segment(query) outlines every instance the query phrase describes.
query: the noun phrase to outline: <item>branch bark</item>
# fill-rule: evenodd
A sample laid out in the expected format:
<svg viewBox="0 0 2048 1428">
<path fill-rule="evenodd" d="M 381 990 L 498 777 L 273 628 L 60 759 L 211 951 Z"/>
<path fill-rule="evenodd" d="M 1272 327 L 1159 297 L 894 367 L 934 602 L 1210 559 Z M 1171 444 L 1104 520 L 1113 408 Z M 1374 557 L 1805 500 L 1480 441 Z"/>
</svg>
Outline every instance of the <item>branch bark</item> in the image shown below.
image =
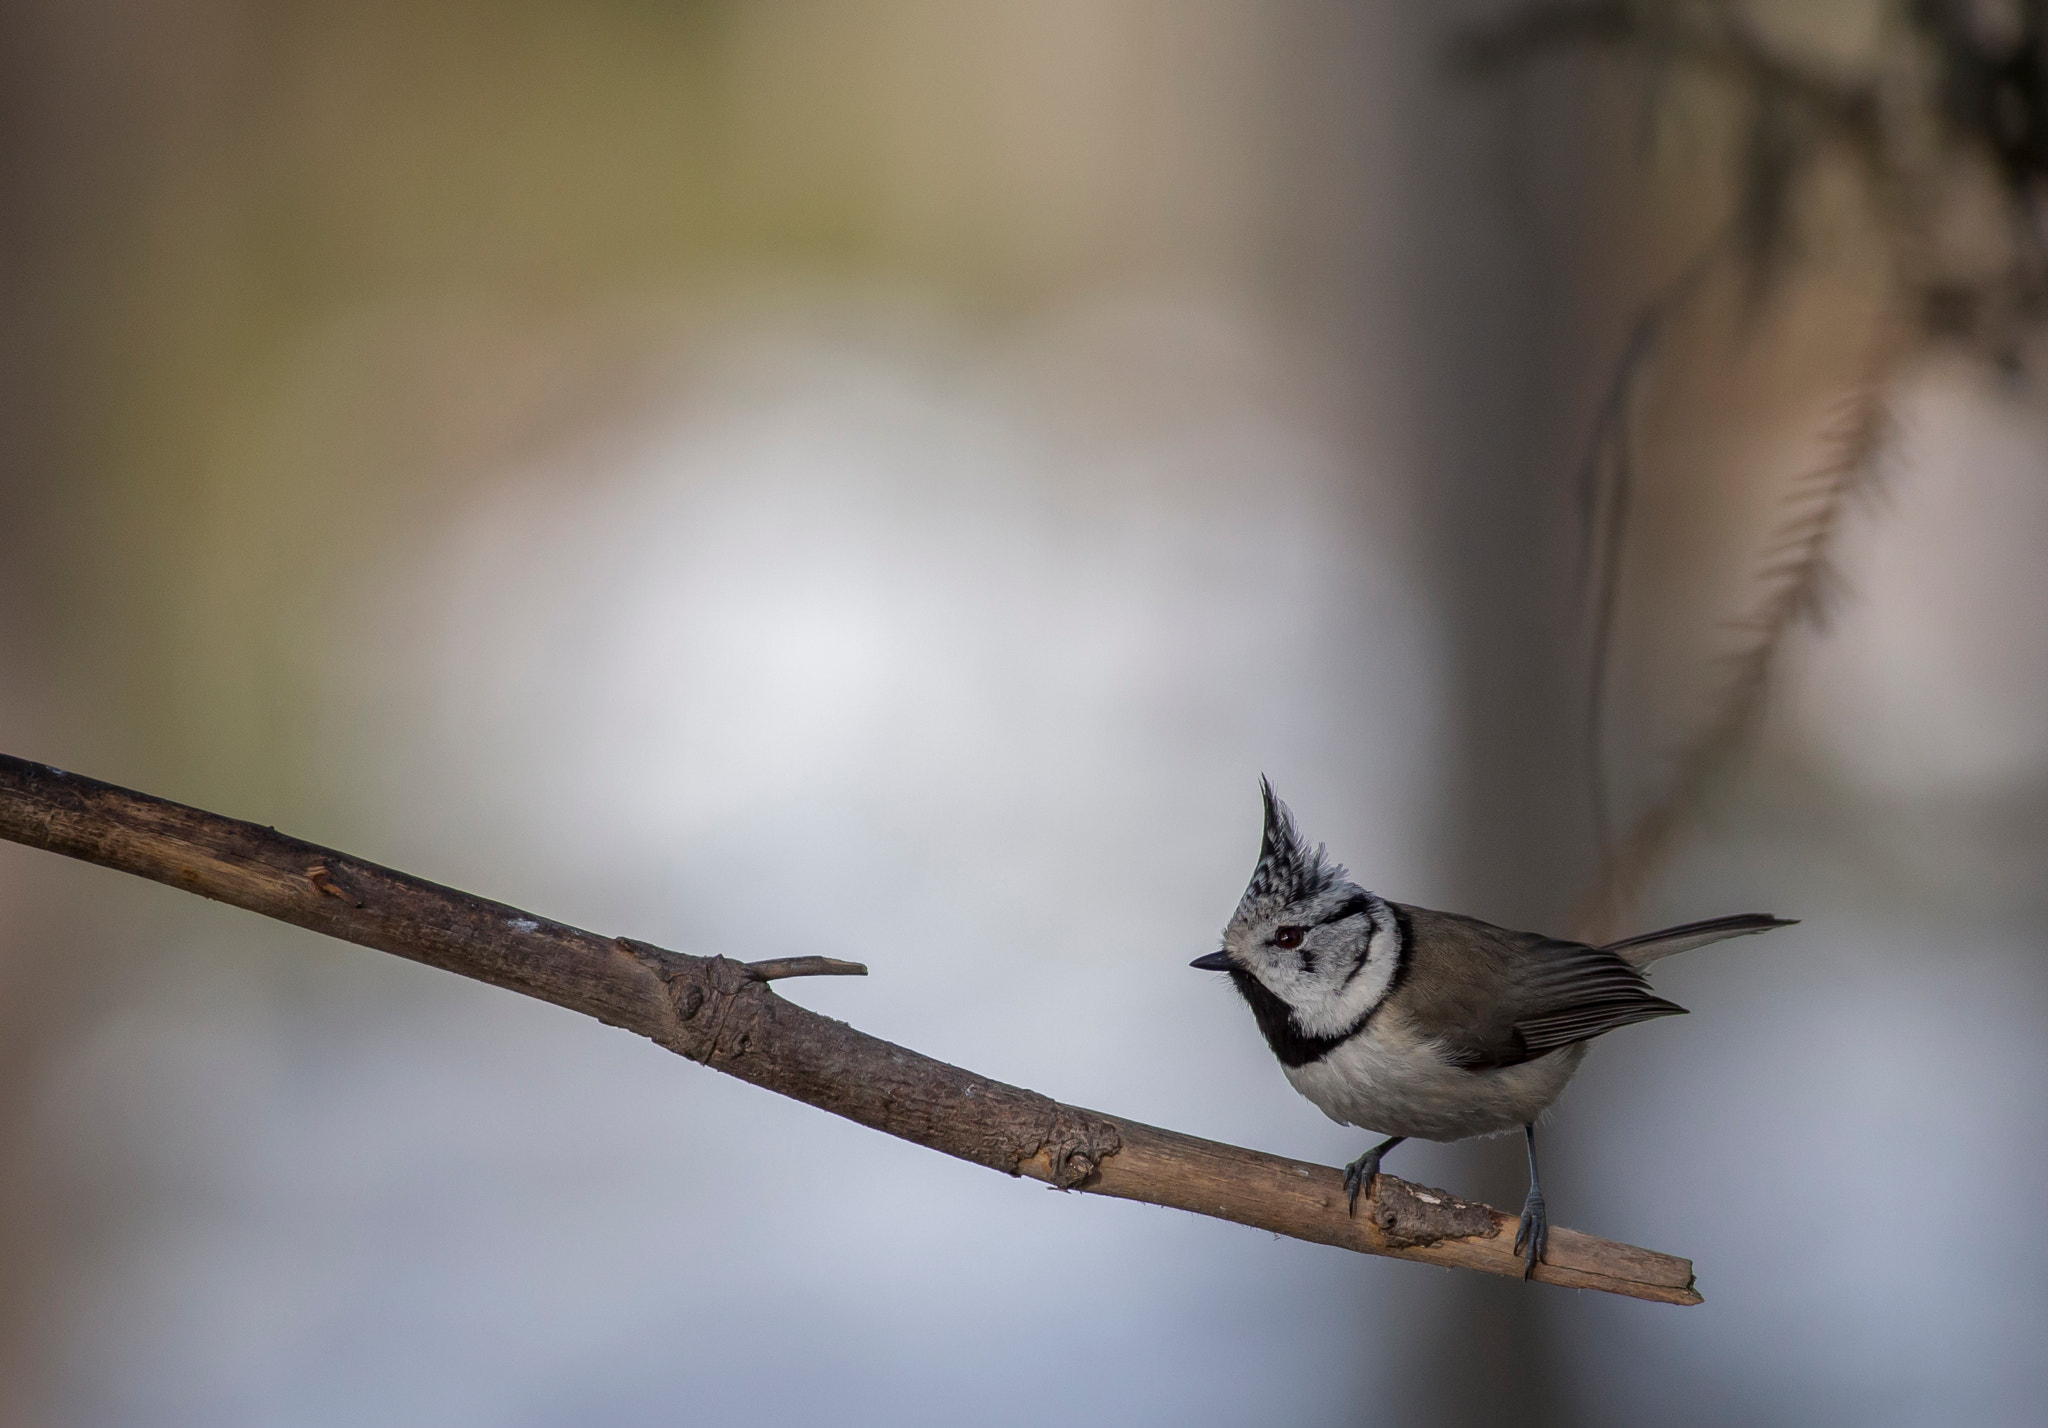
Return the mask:
<svg viewBox="0 0 2048 1428">
<path fill-rule="evenodd" d="M 757 968 L 721 957 L 697 958 L 625 938 L 606 938 L 242 822 L 0 754 L 0 837 L 119 870 L 559 1005 L 642 1035 L 686 1058 L 887 1133 L 992 1169 L 1073 1190 L 1163 1205 L 1360 1252 L 1520 1278 L 1524 1266 L 1512 1250 L 1514 1216 L 1382 1174 L 1356 1218 L 1348 1215 L 1339 1171 L 1196 1138 L 1073 1106 L 920 1055 L 783 1000 L 766 983 L 774 976 L 851 971 L 853 963 Z M 1536 1280 L 1675 1304 L 1698 1304 L 1690 1261 L 1556 1228 Z"/>
</svg>

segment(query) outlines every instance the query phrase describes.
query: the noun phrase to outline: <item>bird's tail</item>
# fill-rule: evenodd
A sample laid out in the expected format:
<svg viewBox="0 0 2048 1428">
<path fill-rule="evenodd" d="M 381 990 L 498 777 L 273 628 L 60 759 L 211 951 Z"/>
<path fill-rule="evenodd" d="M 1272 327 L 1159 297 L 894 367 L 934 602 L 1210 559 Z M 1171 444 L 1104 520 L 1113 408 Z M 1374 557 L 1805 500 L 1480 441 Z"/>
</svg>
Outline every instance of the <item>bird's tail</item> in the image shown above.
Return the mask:
<svg viewBox="0 0 2048 1428">
<path fill-rule="evenodd" d="M 1741 914 L 1675 926 L 1609 944 L 1603 949 L 1617 954 L 1640 970 L 1666 957 L 1726 939 L 1763 932 L 1794 924 L 1797 920 L 1783 919 L 1764 914 Z"/>
</svg>

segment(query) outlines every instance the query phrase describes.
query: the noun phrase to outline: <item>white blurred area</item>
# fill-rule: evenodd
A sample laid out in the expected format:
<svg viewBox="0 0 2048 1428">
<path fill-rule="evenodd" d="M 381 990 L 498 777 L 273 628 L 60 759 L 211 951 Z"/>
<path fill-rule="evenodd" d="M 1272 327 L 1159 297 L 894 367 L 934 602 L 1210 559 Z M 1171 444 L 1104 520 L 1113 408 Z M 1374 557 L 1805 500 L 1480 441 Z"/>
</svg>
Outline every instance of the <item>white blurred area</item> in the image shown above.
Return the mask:
<svg viewBox="0 0 2048 1428">
<path fill-rule="evenodd" d="M 1839 636 L 1810 651 L 1801 678 L 1809 728 L 1838 776 L 1876 797 L 1912 802 L 2006 799 L 2048 781 L 2048 481 L 2048 415 L 2021 385 L 1955 360 L 1932 363 L 1894 402 L 1895 445 L 1874 499 L 1858 514 L 1845 553 L 1849 589 Z"/>
<path fill-rule="evenodd" d="M 1262 770 L 1366 878 L 1412 884 L 1430 851 L 1436 640 L 1406 563 L 1401 504 L 1289 402 L 1281 359 L 1229 316 L 1189 304 L 1078 310 L 997 342 L 919 324 L 711 332 L 677 365 L 673 401 L 485 485 L 446 525 L 371 562 L 324 644 L 327 799 L 378 839 L 350 850 L 599 930 L 745 958 L 819 952 L 867 961 L 869 979 L 788 985 L 789 996 L 886 1037 L 1084 1105 L 1330 1161 L 1356 1141 L 1289 1092 L 1227 985 L 1184 964 L 1212 946 L 1254 858 Z M 1359 1260 L 1169 1212 L 1048 1193 L 833 1120 L 564 1013 L 375 955 L 305 939 L 295 995 L 177 981 L 69 1056 L 45 1108 L 52 1128 L 118 1121 L 137 1133 L 79 1175 L 145 1180 L 143 1222 L 69 1309 L 73 1421 L 102 1423 L 1029 1422 L 1074 1411 L 1134 1421 L 1338 1421 L 1369 1366 L 1356 1341 Z M 204 916 L 204 938 L 276 939 L 230 916 Z"/>
</svg>

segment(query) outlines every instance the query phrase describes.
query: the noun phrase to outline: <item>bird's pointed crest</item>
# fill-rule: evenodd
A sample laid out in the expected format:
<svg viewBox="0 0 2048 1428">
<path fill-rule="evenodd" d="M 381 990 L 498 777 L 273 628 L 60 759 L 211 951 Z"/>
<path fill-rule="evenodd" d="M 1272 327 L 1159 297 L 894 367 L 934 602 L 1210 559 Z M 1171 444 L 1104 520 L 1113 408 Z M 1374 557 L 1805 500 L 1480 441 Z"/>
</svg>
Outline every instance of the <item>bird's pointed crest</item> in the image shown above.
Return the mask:
<svg viewBox="0 0 2048 1428">
<path fill-rule="evenodd" d="M 1275 794 L 1269 780 L 1262 776 L 1261 786 L 1264 814 L 1264 827 L 1259 859 L 1238 910 L 1241 918 L 1264 906 L 1285 906 L 1327 889 L 1345 877 L 1344 869 L 1328 861 L 1321 845 L 1311 849 L 1301 837 L 1290 810 Z"/>
</svg>

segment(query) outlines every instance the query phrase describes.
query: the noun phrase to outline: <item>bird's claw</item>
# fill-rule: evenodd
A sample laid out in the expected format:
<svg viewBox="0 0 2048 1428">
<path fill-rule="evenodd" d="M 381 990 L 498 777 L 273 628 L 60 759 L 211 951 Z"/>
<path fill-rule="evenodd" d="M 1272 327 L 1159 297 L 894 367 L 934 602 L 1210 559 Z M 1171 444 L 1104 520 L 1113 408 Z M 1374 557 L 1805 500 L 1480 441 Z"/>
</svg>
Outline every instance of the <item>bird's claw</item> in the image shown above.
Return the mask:
<svg viewBox="0 0 2048 1428">
<path fill-rule="evenodd" d="M 1525 1255 L 1525 1278 L 1533 1277 L 1534 1268 L 1543 1258 L 1547 1248 L 1547 1213 L 1544 1199 L 1540 1193 L 1532 1189 L 1525 1201 L 1514 1245 L 1514 1252 Z"/>
<path fill-rule="evenodd" d="M 1362 1189 L 1368 1192 L 1372 1181 L 1378 1176 L 1382 1152 L 1374 1149 L 1345 1166 L 1344 1184 L 1348 1197 L 1348 1212 L 1354 1217 Z"/>
</svg>

